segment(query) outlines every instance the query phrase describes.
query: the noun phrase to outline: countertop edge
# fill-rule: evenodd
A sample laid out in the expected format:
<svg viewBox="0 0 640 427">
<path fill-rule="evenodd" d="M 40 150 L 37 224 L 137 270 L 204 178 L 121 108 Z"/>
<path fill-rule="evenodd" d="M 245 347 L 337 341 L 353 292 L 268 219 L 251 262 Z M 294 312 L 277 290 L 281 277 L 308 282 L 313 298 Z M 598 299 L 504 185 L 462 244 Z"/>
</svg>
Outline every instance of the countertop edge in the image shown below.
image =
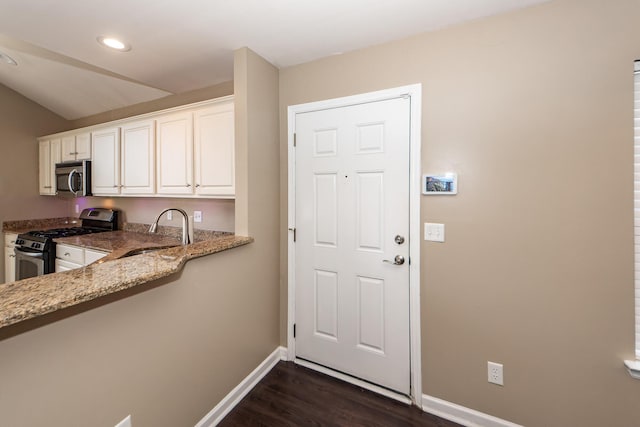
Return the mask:
<svg viewBox="0 0 640 427">
<path fill-rule="evenodd" d="M 9 326 L 128 289 L 175 274 L 180 271 L 189 260 L 217 253 L 252 243 L 254 238 L 232 235 L 186 245 L 164 249 L 151 253 L 102 262 L 98 261 L 87 266 L 73 270 L 0 285 L 0 328 Z"/>
</svg>

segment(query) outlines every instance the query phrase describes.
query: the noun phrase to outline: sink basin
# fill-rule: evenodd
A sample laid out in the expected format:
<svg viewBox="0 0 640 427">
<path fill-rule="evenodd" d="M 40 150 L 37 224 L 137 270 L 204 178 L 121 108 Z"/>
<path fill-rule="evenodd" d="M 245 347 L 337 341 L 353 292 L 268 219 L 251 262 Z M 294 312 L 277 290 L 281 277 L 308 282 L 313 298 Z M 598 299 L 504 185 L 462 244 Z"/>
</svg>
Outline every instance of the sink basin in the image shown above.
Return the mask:
<svg viewBox="0 0 640 427">
<path fill-rule="evenodd" d="M 160 250 L 166 249 L 174 246 L 165 246 L 161 247 L 157 247 L 145 248 L 135 249 L 128 252 L 121 257 L 122 258 L 130 257 L 132 256 L 146 254 L 156 252 Z"/>
</svg>

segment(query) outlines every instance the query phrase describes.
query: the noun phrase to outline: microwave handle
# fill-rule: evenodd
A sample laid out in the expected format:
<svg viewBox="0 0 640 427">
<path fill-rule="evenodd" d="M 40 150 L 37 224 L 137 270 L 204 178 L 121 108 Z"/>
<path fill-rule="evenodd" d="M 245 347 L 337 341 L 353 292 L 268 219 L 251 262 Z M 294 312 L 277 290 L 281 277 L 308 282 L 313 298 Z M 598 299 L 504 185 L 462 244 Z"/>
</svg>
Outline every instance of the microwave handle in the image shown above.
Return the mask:
<svg viewBox="0 0 640 427">
<path fill-rule="evenodd" d="M 69 191 L 73 193 L 76 197 L 78 192 L 78 191 L 74 190 L 73 185 L 73 181 L 72 179 L 74 174 L 78 173 L 76 169 L 73 169 L 69 174 L 68 179 L 68 183 Z"/>
</svg>

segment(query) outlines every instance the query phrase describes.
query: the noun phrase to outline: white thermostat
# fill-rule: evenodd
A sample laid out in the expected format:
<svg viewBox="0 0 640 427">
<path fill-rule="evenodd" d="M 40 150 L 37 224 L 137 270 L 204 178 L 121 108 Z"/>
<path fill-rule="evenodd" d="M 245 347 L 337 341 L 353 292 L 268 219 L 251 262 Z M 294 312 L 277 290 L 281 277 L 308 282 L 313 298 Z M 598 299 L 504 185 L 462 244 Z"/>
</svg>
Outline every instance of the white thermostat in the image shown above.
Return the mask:
<svg viewBox="0 0 640 427">
<path fill-rule="evenodd" d="M 453 173 L 448 173 L 440 175 L 428 174 L 423 175 L 422 194 L 427 195 L 453 195 L 457 194 L 458 186 L 457 174 Z"/>
</svg>

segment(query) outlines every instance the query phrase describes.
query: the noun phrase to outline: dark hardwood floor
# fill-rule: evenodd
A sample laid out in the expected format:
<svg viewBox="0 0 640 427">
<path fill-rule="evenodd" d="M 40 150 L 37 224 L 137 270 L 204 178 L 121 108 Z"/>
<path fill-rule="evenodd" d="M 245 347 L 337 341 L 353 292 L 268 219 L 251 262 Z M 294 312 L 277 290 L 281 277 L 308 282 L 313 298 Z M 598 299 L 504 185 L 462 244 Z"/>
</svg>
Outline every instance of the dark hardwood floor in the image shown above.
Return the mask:
<svg viewBox="0 0 640 427">
<path fill-rule="evenodd" d="M 291 362 L 279 362 L 262 380 L 227 416 L 218 426 L 223 427 L 250 426 L 267 426 L 271 427 L 288 426 L 350 426 L 384 427 L 391 426 L 454 427 L 460 427 L 456 423 L 428 414 L 413 406 L 409 406 L 361 388 L 319 373 Z"/>
</svg>

